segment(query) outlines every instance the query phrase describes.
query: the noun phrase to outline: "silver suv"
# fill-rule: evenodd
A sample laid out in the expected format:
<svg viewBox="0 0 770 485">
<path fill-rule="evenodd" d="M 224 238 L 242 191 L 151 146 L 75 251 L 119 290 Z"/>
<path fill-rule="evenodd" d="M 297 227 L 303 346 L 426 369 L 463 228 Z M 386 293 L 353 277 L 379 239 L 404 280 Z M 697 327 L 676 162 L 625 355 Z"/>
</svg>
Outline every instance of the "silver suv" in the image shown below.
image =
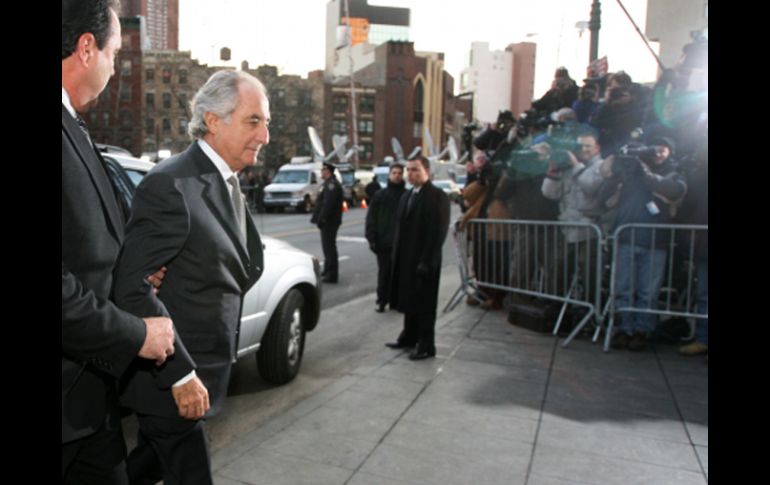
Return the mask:
<svg viewBox="0 0 770 485">
<path fill-rule="evenodd" d="M 258 282 L 244 296 L 237 355 L 239 359 L 250 354 L 256 354 L 256 361 L 260 375 L 270 383 L 283 384 L 292 380 L 298 373 L 303 355 L 306 333 L 314 329 L 319 320 L 321 303 L 320 266 L 317 258 L 292 246 L 286 242 L 267 236 L 262 236 L 264 251 L 265 268 Z M 118 153 L 103 153 L 110 175 L 121 193 L 126 207 L 130 206 L 136 186 L 144 175 L 153 167 L 153 163 Z"/>
</svg>

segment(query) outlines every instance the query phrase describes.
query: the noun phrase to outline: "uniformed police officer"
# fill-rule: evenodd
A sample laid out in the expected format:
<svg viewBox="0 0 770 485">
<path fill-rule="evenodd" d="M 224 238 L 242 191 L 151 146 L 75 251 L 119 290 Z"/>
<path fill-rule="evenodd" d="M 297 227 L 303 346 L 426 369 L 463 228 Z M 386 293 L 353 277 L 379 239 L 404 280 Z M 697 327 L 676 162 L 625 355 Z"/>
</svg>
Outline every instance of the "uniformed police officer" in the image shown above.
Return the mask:
<svg viewBox="0 0 770 485">
<path fill-rule="evenodd" d="M 342 221 L 343 194 L 341 185 L 334 175 L 335 165 L 324 161 L 322 171 L 322 177 L 324 181 L 317 197 L 317 201 L 311 221 L 317 225 L 321 232 L 321 238 L 324 257 L 324 265 L 322 275 L 322 281 L 330 283 L 338 283 L 338 256 L 336 244 L 336 237 L 338 229 Z"/>
</svg>

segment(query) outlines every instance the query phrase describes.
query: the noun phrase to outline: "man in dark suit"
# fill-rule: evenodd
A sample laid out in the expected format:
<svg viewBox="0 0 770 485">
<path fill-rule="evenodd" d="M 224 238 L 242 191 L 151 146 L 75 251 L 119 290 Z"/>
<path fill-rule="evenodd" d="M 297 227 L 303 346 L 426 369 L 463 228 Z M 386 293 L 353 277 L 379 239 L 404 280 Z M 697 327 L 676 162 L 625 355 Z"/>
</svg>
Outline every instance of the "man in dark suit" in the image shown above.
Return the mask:
<svg viewBox="0 0 770 485">
<path fill-rule="evenodd" d="M 138 355 L 150 365 L 163 363 L 174 350 L 174 335 L 171 320 L 149 312 L 144 320 L 119 309 L 110 299 L 113 269 L 123 238 L 123 215 L 102 160 L 91 141 L 84 123 L 77 112 L 84 112 L 104 88 L 113 72 L 115 54 L 121 44 L 121 32 L 114 2 L 104 0 L 63 0 L 62 5 L 62 332 L 62 483 L 95 484 L 127 484 L 125 468 L 125 445 L 120 425 L 116 387 L 116 381 Z"/>
<path fill-rule="evenodd" d="M 425 157 L 417 156 L 407 162 L 407 179 L 415 187 L 402 195 L 398 210 L 393 252 L 392 286 L 390 303 L 391 307 L 405 314 L 403 330 L 396 341 L 385 343 L 389 348 L 399 349 L 415 346 L 415 350 L 408 356 L 412 360 L 420 360 L 436 356 L 434 333 L 442 256 L 442 247 L 448 231 L 449 221 L 449 200 L 446 194 L 429 181 L 430 163 Z"/>
<path fill-rule="evenodd" d="M 324 255 L 323 282 L 338 283 L 338 256 L 336 242 L 336 235 L 342 220 L 342 213 L 343 195 L 341 185 L 334 175 L 335 167 L 332 163 L 323 162 L 322 177 L 324 181 L 318 195 L 315 209 L 310 222 L 317 225 L 321 232 L 322 247 Z"/>
<path fill-rule="evenodd" d="M 396 223 L 396 214 L 401 197 L 405 191 L 405 185 L 403 177 L 404 165 L 398 162 L 393 162 L 389 169 L 389 178 L 387 187 L 375 193 L 367 213 L 365 227 L 365 234 L 371 250 L 376 254 L 378 267 L 376 312 L 382 313 L 390 300 L 392 263 L 391 259 Z"/>
<path fill-rule="evenodd" d="M 262 244 L 256 228 L 245 206 L 238 182 L 238 172 L 256 164 L 258 151 L 269 142 L 269 104 L 264 86 L 254 77 L 242 71 L 215 72 L 193 98 L 189 134 L 195 140 L 187 150 L 160 163 L 147 174 L 137 188 L 123 250 L 116 273 L 115 297 L 119 303 L 139 315 L 167 312 L 173 317 L 180 338 L 191 359 L 171 358 L 159 372 L 138 362 L 123 382 L 122 402 L 137 412 L 140 427 L 137 447 L 128 457 L 129 478 L 133 484 L 154 484 L 162 478 L 166 485 L 181 484 L 213 484 L 203 418 L 215 415 L 221 408 L 226 395 L 232 364 L 235 360 L 243 295 L 260 277 L 263 266 Z M 162 288 L 157 295 L 149 290 L 142 277 L 153 267 L 168 267 Z M 178 341 L 177 355 L 182 347 Z"/>
</svg>

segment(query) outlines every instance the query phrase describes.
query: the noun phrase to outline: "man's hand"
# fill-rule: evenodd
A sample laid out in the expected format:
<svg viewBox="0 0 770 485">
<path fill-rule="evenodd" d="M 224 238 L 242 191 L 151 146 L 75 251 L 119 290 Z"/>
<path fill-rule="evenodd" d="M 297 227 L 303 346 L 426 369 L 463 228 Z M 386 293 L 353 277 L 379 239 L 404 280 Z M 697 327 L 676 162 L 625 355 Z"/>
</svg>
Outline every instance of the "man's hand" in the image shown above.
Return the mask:
<svg viewBox="0 0 770 485">
<path fill-rule="evenodd" d="M 151 317 L 143 319 L 146 326 L 146 335 L 144 343 L 139 351 L 138 355 L 143 358 L 156 361 L 156 365 L 161 366 L 168 356 L 173 355 L 174 351 L 174 334 L 172 321 L 168 318 L 164 317 Z"/>
<path fill-rule="evenodd" d="M 153 293 L 156 294 L 158 293 L 164 277 L 167 270 L 166 266 L 162 267 L 155 273 L 146 277 L 147 282 L 153 286 Z"/>
<path fill-rule="evenodd" d="M 568 158 L 571 166 L 572 168 L 576 168 L 579 167 L 580 163 L 576 156 L 570 151 L 567 151 Z"/>
<path fill-rule="evenodd" d="M 197 376 L 186 383 L 177 387 L 172 387 L 171 391 L 179 411 L 179 415 L 186 419 L 194 420 L 202 418 L 205 413 L 210 407 L 208 391 Z"/>
</svg>

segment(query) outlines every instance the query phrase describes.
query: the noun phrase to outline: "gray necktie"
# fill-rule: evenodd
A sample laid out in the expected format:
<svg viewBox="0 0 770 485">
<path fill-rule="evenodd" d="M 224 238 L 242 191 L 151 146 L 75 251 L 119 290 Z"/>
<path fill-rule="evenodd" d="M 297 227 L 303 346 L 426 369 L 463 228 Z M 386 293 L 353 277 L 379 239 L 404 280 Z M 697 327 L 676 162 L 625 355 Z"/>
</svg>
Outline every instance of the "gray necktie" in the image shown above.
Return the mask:
<svg viewBox="0 0 770 485">
<path fill-rule="evenodd" d="M 240 232 L 244 242 L 246 241 L 246 229 L 245 208 L 237 175 L 233 174 L 228 180 L 228 183 L 232 186 L 231 191 L 231 199 L 239 225 Z"/>
</svg>

